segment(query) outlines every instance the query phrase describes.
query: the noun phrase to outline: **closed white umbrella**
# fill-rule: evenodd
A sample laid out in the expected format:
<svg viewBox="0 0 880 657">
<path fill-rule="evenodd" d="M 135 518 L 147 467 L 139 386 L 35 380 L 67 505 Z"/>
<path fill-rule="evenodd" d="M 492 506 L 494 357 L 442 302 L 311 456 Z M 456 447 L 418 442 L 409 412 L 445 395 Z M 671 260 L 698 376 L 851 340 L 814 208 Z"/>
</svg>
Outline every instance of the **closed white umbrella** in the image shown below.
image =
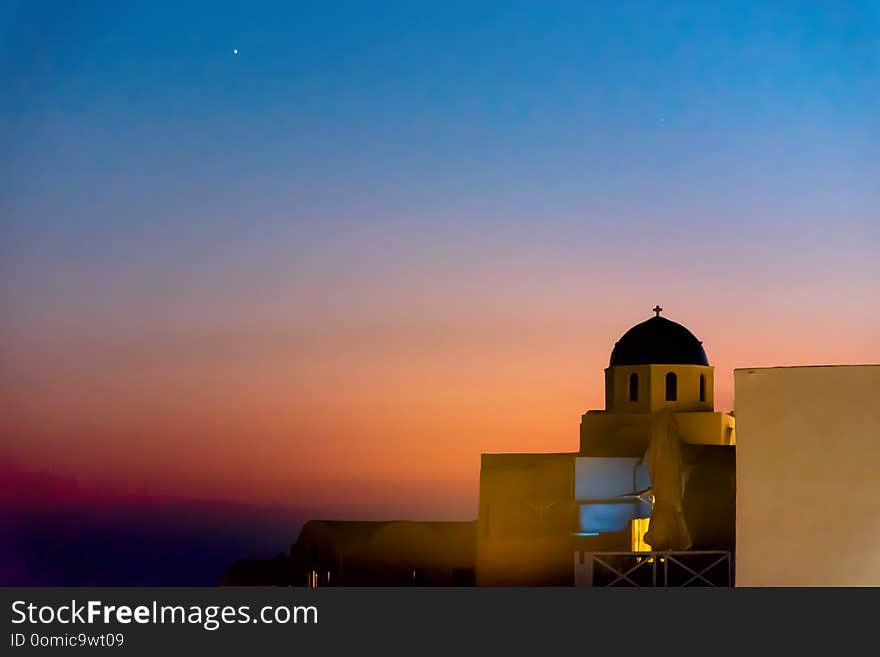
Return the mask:
<svg viewBox="0 0 880 657">
<path fill-rule="evenodd" d="M 661 551 L 672 550 L 687 550 L 693 544 L 685 521 L 682 503 L 684 491 L 684 479 L 681 444 L 674 415 L 670 410 L 664 409 L 653 414 L 651 421 L 651 438 L 647 452 L 648 464 L 654 501 L 649 527 L 644 539 L 655 550 Z"/>
</svg>

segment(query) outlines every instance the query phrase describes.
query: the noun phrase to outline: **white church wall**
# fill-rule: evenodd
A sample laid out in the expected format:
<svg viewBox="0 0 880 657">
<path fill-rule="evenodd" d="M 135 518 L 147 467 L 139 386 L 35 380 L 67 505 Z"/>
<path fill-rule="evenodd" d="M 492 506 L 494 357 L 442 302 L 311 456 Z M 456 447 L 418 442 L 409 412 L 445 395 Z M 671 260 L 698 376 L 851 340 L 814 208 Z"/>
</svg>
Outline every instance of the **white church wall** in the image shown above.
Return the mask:
<svg viewBox="0 0 880 657">
<path fill-rule="evenodd" d="M 735 373 L 737 443 L 736 576 L 738 586 L 880 586 L 880 456 L 880 365 L 738 369 Z"/>
</svg>

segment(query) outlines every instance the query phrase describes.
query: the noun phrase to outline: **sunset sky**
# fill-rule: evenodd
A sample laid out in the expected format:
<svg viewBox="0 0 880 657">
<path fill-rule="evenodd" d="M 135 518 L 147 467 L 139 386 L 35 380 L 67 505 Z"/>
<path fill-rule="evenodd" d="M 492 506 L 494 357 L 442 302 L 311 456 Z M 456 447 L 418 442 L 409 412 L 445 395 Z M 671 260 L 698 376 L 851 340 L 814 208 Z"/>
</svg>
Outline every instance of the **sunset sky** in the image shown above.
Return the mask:
<svg viewBox="0 0 880 657">
<path fill-rule="evenodd" d="M 297 508 L 307 515 L 347 518 L 474 518 L 481 452 L 577 450 L 580 414 L 604 405 L 603 373 L 615 340 L 657 304 L 701 338 L 716 373 L 716 407 L 733 409 L 733 367 L 880 361 L 880 5 L 870 0 L 818 5 L 782 2 L 219 3 L 151 2 L 0 2 L 0 467 L 33 483 L 6 493 L 15 499 L 39 498 L 42 473 L 71 482 L 58 504 L 88 499 L 188 499 Z"/>
</svg>

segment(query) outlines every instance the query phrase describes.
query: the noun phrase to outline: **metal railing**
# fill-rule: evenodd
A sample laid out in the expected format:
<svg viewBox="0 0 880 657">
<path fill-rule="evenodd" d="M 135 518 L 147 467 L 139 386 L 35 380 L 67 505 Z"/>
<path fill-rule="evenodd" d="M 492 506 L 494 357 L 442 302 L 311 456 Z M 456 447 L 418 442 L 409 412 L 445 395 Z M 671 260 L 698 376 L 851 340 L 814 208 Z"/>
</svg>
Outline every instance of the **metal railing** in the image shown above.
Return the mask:
<svg viewBox="0 0 880 657">
<path fill-rule="evenodd" d="M 733 587 L 733 563 L 731 551 L 702 551 L 689 551 L 647 552 L 595 552 L 575 551 L 574 556 L 575 586 L 608 587 L 626 586 L 631 587 Z"/>
</svg>

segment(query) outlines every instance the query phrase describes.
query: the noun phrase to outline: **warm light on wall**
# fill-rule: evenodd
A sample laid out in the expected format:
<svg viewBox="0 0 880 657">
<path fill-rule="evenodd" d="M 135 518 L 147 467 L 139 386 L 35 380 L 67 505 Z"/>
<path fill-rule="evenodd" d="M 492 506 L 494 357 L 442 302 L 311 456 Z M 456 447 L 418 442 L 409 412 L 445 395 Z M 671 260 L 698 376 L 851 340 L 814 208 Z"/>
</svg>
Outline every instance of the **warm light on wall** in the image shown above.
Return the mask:
<svg viewBox="0 0 880 657">
<path fill-rule="evenodd" d="M 649 526 L 650 518 L 634 518 L 631 523 L 631 550 L 634 552 L 647 552 L 652 551 L 652 547 L 643 540 Z"/>
</svg>

